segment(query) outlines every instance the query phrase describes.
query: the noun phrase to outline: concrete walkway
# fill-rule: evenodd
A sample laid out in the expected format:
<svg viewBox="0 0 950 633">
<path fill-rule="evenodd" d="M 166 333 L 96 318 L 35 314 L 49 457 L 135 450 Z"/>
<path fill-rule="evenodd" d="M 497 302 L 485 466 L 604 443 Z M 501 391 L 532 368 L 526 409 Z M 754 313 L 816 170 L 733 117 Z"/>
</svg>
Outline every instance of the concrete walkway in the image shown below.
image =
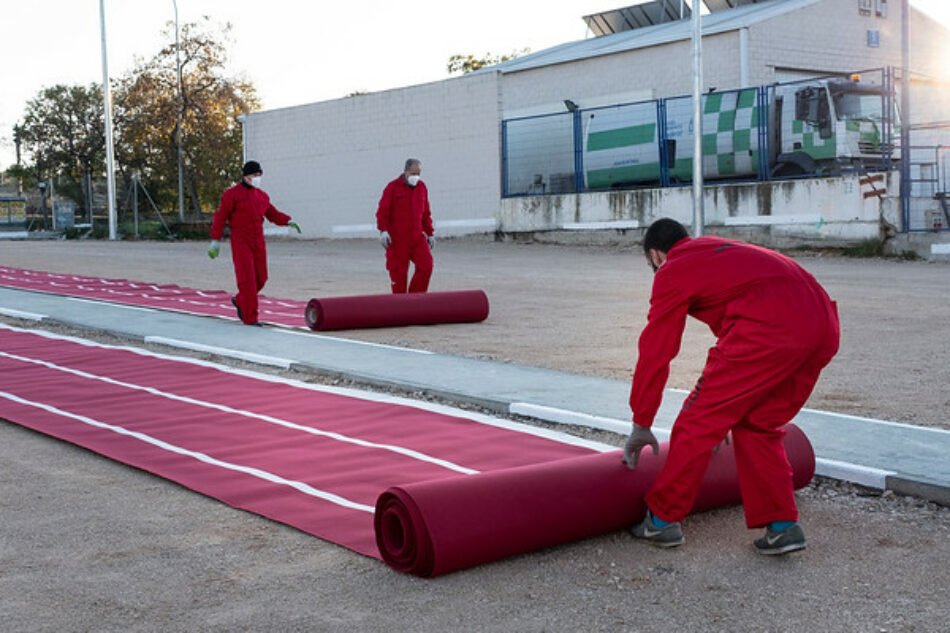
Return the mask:
<svg viewBox="0 0 950 633">
<path fill-rule="evenodd" d="M 0 314 L 32 321 L 56 323 L 123 335 L 145 342 L 201 351 L 260 364 L 348 378 L 370 385 L 426 392 L 457 402 L 473 403 L 499 412 L 522 415 L 551 422 L 587 426 L 626 435 L 630 430 L 629 383 L 498 362 L 486 361 L 344 339 L 310 332 L 272 327 L 249 328 L 234 321 L 68 297 L 0 288 Z M 882 490 L 887 489 L 950 505 L 950 431 L 805 409 L 793 420 L 808 434 L 818 456 L 817 473 Z M 654 427 L 662 440 L 667 433 L 687 392 L 667 389 Z"/>
</svg>

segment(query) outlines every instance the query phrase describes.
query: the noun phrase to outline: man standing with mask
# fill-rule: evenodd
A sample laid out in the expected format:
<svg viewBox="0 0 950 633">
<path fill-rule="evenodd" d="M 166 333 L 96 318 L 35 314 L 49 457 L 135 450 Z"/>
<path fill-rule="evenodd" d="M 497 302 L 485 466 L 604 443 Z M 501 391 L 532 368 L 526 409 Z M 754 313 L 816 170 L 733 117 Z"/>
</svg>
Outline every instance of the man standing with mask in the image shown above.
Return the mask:
<svg viewBox="0 0 950 633">
<path fill-rule="evenodd" d="M 243 324 L 259 326 L 258 294 L 267 281 L 267 264 L 266 249 L 263 231 L 264 218 L 279 226 L 289 226 L 300 233 L 300 228 L 289 216 L 279 211 L 270 203 L 269 196 L 261 190 L 262 168 L 257 161 L 249 161 L 243 167 L 242 179 L 223 193 L 218 211 L 214 214 L 211 231 L 212 242 L 208 250 L 209 258 L 214 259 L 218 256 L 220 248 L 219 242 L 222 237 L 225 225 L 229 225 L 231 230 L 230 243 L 238 290 L 238 294 L 231 299 Z"/>
<path fill-rule="evenodd" d="M 434 246 L 433 227 L 426 185 L 420 180 L 421 164 L 419 160 L 410 158 L 405 162 L 404 173 L 386 185 L 380 199 L 376 216 L 381 243 L 386 250 L 386 267 L 390 275 L 392 292 L 396 294 L 410 292 L 426 292 L 433 269 L 433 260 L 430 249 Z M 415 267 L 411 281 L 407 284 L 410 261 Z"/>
<path fill-rule="evenodd" d="M 700 377 L 673 424 L 668 457 L 645 499 L 648 510 L 645 520 L 631 529 L 632 535 L 662 547 L 676 547 L 685 541 L 679 524 L 691 510 L 712 452 L 731 432 L 740 490 L 748 528 L 767 528 L 764 536 L 753 543 L 759 554 L 775 555 L 805 549 L 805 534 L 797 522 L 791 470 L 782 441 L 782 427 L 796 415 L 808 399 L 821 371 L 838 351 L 839 325 L 836 305 L 810 273 L 788 257 L 758 246 L 711 236 L 690 239 L 680 223 L 664 217 L 648 227 L 643 244 L 647 262 L 655 273 L 646 325 L 639 338 L 639 353 L 630 396 L 634 427 L 625 447 L 624 461 L 633 469 L 643 448 L 650 445 L 657 453 L 657 441 L 650 429 L 659 406 L 671 361 L 678 353 L 687 315 L 706 323 L 717 338 Z"/>
</svg>

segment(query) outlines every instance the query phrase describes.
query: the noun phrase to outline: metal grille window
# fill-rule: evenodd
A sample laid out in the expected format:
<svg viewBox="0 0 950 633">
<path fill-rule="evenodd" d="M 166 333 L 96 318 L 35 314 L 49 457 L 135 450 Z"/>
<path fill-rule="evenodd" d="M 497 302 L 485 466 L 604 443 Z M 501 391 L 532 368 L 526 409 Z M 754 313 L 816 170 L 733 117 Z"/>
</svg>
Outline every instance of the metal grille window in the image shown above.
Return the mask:
<svg viewBox="0 0 950 633">
<path fill-rule="evenodd" d="M 859 14 L 868 16 L 872 14 L 872 5 L 874 0 L 858 0 L 858 6 Z"/>
</svg>

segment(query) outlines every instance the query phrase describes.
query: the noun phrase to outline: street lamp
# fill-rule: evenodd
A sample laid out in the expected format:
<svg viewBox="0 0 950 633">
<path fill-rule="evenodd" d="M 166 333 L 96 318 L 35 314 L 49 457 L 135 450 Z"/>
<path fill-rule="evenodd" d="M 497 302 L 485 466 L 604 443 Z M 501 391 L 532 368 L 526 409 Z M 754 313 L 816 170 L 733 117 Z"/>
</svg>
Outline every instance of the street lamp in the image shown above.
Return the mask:
<svg viewBox="0 0 950 633">
<path fill-rule="evenodd" d="M 182 86 L 182 71 L 180 59 L 179 32 L 179 26 L 177 0 L 173 0 L 175 14 L 176 60 L 178 91 L 178 106 L 176 134 L 178 177 L 178 190 L 179 218 L 181 222 L 184 222 L 183 188 L 183 170 L 181 136 L 183 103 Z"/>
</svg>

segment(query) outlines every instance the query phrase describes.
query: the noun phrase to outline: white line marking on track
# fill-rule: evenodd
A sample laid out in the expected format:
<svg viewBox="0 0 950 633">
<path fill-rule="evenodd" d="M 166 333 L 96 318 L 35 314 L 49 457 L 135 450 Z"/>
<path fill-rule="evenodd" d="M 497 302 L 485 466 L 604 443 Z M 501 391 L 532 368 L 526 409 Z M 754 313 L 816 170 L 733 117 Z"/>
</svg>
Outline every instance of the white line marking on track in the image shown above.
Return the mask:
<svg viewBox="0 0 950 633">
<path fill-rule="evenodd" d="M 386 450 L 464 474 L 474 474 L 478 471 L 404 447 L 388 444 L 382 444 L 298 424 L 278 418 L 216 403 L 200 400 L 163 391 L 155 388 L 122 381 L 45 361 L 0 351 L 0 357 L 5 357 L 17 361 L 37 365 L 83 378 L 98 381 L 128 389 L 145 392 L 153 395 L 188 404 L 216 410 L 229 414 L 238 415 L 318 436 L 367 448 Z"/>
<path fill-rule="evenodd" d="M 57 334 L 43 330 L 20 328 L 0 323 L 0 328 L 18 332 L 31 334 L 54 340 L 63 340 L 89 347 L 120 350 L 147 357 L 202 366 L 226 373 L 317 392 L 346 396 L 368 401 L 392 404 L 433 412 L 469 420 L 478 423 L 532 435 L 600 452 L 616 451 L 618 447 L 577 437 L 572 435 L 444 405 L 419 401 L 360 389 L 319 385 L 288 378 L 273 376 L 248 370 L 235 368 L 211 361 L 171 355 L 129 346 L 111 346 L 72 336 Z"/>
<path fill-rule="evenodd" d="M 310 496 L 322 499 L 347 508 L 373 513 L 375 507 L 354 502 L 343 497 L 314 488 L 302 482 L 287 479 L 266 471 L 219 460 L 203 453 L 186 449 L 163 441 L 143 433 L 128 430 L 122 427 L 109 424 L 84 416 L 59 409 L 53 406 L 24 399 L 9 393 L 0 391 L 0 397 L 28 406 L 41 409 L 58 416 L 66 417 L 88 425 L 108 430 L 121 435 L 129 436 L 167 451 L 193 458 L 211 465 L 251 475 L 270 482 L 288 486 Z"/>
<path fill-rule="evenodd" d="M 305 331 L 298 332 L 293 330 L 283 329 L 277 331 L 287 334 L 299 336 L 305 336 L 335 342 L 360 345 L 420 354 L 427 355 L 432 355 L 435 353 L 430 351 L 412 348 L 394 346 L 390 345 L 331 336 L 315 334 L 311 332 L 308 328 L 303 328 Z"/>
<path fill-rule="evenodd" d="M 147 312 L 154 313 L 157 309 L 146 307 L 134 306 L 122 303 L 109 301 L 109 305 L 126 309 Z M 70 301 L 74 301 L 83 303 L 87 303 L 95 305 L 100 305 L 104 302 L 102 301 L 93 300 L 69 296 L 63 297 Z"/>
</svg>

